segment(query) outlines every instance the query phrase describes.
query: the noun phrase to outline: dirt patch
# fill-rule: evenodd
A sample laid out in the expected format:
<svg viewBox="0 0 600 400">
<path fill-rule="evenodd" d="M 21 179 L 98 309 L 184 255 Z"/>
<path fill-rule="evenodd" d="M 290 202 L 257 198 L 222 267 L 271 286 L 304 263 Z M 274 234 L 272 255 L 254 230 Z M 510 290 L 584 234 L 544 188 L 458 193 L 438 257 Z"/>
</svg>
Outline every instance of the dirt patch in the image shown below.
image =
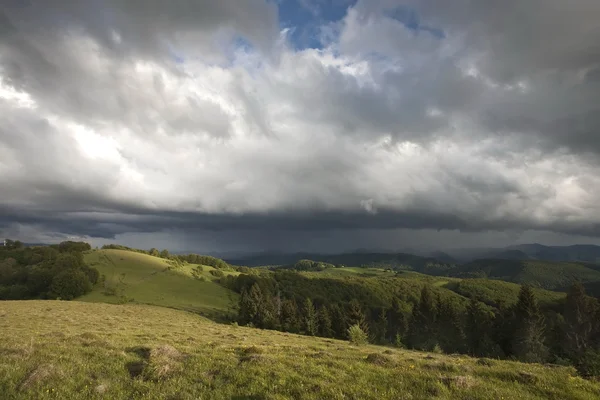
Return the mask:
<svg viewBox="0 0 600 400">
<path fill-rule="evenodd" d="M 35 387 L 47 381 L 54 379 L 61 374 L 60 370 L 52 364 L 47 364 L 43 365 L 39 365 L 27 374 L 19 386 L 19 390 L 27 390 L 31 388 Z"/>
<path fill-rule="evenodd" d="M 167 379 L 182 369 L 182 363 L 186 356 L 172 346 L 168 345 L 163 345 L 152 349 L 147 347 L 140 346 L 128 348 L 127 352 L 136 354 L 142 359 L 140 360 L 126 363 L 125 367 L 129 373 L 131 378 L 141 378 L 145 380 L 158 381 Z"/>
<path fill-rule="evenodd" d="M 149 380 L 165 380 L 181 370 L 184 357 L 184 355 L 172 346 L 168 345 L 163 345 L 151 350 L 147 367 L 145 368 L 144 377 Z"/>
<path fill-rule="evenodd" d="M 396 364 L 394 360 L 390 357 L 387 355 L 379 353 L 370 353 L 366 358 L 366 362 L 370 363 L 371 364 L 382 366 L 393 366 Z"/>
<path fill-rule="evenodd" d="M 105 394 L 108 389 L 108 385 L 106 384 L 100 384 L 95 387 L 95 392 L 99 394 Z"/>
<path fill-rule="evenodd" d="M 447 386 L 452 389 L 467 389 L 471 388 L 477 384 L 476 380 L 470 376 L 466 375 L 464 376 L 460 376 L 446 377 L 442 378 L 442 382 Z"/>
</svg>

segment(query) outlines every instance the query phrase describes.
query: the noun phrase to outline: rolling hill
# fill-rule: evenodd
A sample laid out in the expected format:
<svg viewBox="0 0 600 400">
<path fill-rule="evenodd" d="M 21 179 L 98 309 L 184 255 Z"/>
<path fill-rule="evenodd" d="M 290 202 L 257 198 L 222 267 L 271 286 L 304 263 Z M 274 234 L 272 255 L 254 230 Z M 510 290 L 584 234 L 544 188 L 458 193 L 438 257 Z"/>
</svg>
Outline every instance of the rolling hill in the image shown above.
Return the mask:
<svg viewBox="0 0 600 400">
<path fill-rule="evenodd" d="M 516 399 L 597 399 L 600 395 L 600 383 L 579 378 L 572 367 L 552 366 L 427 353 L 375 346 L 353 346 L 344 341 L 304 336 L 214 323 L 197 315 L 167 308 L 131 304 L 119 305 L 56 301 L 0 301 L 0 391 L 4 400 L 85 398 L 90 399 L 252 399 Z"/>
<path fill-rule="evenodd" d="M 465 278 L 484 278 L 501 280 L 521 284 L 529 284 L 536 287 L 552 290 L 566 290 L 573 282 L 587 283 L 600 282 L 600 267 L 596 265 L 583 263 L 528 260 L 481 259 L 459 266 L 451 270 L 449 276 Z"/>
<path fill-rule="evenodd" d="M 215 282 L 215 277 L 209 272 L 215 268 L 208 266 L 202 266 L 203 271 L 198 274 L 199 279 L 195 278 L 191 271 L 198 265 L 190 264 L 176 267 L 168 260 L 132 251 L 108 249 L 90 251 L 85 254 L 85 260 L 88 265 L 95 268 L 105 277 L 105 281 L 95 286 L 92 292 L 80 298 L 79 301 L 114 303 L 132 302 L 162 306 L 196 312 L 214 318 L 223 318 L 230 314 L 232 305 L 237 301 L 237 294 L 227 289 Z M 237 274 L 237 272 L 224 271 L 224 274 Z"/>
</svg>

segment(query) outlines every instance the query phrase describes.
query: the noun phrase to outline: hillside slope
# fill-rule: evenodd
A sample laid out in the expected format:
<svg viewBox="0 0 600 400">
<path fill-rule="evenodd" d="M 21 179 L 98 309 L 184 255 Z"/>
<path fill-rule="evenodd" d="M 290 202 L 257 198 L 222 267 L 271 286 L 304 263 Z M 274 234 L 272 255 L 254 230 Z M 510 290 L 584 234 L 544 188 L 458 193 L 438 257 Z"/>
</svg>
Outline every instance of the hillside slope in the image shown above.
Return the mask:
<svg viewBox="0 0 600 400">
<path fill-rule="evenodd" d="M 450 272 L 451 276 L 466 278 L 480 278 L 497 279 L 520 284 L 529 284 L 533 286 L 550 290 L 565 290 L 574 282 L 588 283 L 593 282 L 600 282 L 600 268 L 596 265 L 582 263 L 527 260 L 485 259 L 480 259 L 455 268 Z"/>
<path fill-rule="evenodd" d="M 54 301 L 0 301 L 0 391 L 6 400 L 79 398 L 100 399 L 200 399 L 431 399 L 597 399 L 600 395 L 600 384 L 578 378 L 572 368 L 431 354 L 372 346 L 355 347 L 346 342 L 213 323 L 201 317 L 180 311 L 144 305 L 117 305 Z"/>
<path fill-rule="evenodd" d="M 119 303 L 126 301 L 174 308 L 201 313 L 214 318 L 218 318 L 230 313 L 232 305 L 237 301 L 237 294 L 216 283 L 210 272 L 213 268 L 209 266 L 203 266 L 203 271 L 200 275 L 204 280 L 195 279 L 190 271 L 197 265 L 187 265 L 175 268 L 168 260 L 130 251 L 109 249 L 92 251 L 85 254 L 85 261 L 105 276 L 105 282 L 98 284 L 92 292 L 80 298 L 81 301 L 94 302 Z M 230 271 L 226 274 L 235 274 Z"/>
</svg>

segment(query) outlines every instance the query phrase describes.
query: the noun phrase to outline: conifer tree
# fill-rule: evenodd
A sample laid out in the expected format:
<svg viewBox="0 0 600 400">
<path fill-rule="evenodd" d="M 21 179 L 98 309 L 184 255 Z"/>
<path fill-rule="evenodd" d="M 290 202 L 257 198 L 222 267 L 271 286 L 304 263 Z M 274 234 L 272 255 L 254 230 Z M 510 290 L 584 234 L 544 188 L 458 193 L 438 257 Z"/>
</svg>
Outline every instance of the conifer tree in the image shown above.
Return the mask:
<svg viewBox="0 0 600 400">
<path fill-rule="evenodd" d="M 244 289 L 241 294 L 239 308 L 239 323 L 242 325 L 246 325 L 251 323 L 255 324 L 258 319 L 260 303 L 262 299 L 262 292 L 259 286 L 256 283 L 251 286 L 249 290 Z"/>
<path fill-rule="evenodd" d="M 392 301 L 392 307 L 388 310 L 388 314 L 387 318 L 388 322 L 388 331 L 387 333 L 388 341 L 392 343 L 396 343 L 398 339 L 403 342 L 406 341 L 406 337 L 408 332 L 408 319 L 405 310 L 405 304 L 399 297 L 394 297 Z"/>
<path fill-rule="evenodd" d="M 495 352 L 493 347 L 495 343 L 491 337 L 491 328 L 493 324 L 493 314 L 485 308 L 484 304 L 472 297 L 467 308 L 467 312 L 465 326 L 465 333 L 466 349 L 468 353 L 474 356 L 490 356 Z"/>
<path fill-rule="evenodd" d="M 580 283 L 576 283 L 570 289 L 567 295 L 564 314 L 565 327 L 564 338 L 564 347 L 567 354 L 571 359 L 576 360 L 591 346 L 591 342 L 593 330 L 593 311 L 591 299 L 588 299 L 585 293 L 585 288 Z"/>
<path fill-rule="evenodd" d="M 532 362 L 542 362 L 546 360 L 548 355 L 548 350 L 544 342 L 545 326 L 544 318 L 541 313 L 533 291 L 531 287 L 527 285 L 522 285 L 515 308 L 515 332 L 513 337 L 512 348 L 513 352 L 521 361 Z"/>
<path fill-rule="evenodd" d="M 334 303 L 328 306 L 330 318 L 331 318 L 333 334 L 334 337 L 340 339 L 345 339 L 347 334 L 347 324 L 345 315 L 342 309 L 339 305 Z"/>
<path fill-rule="evenodd" d="M 368 334 L 369 332 L 368 326 L 365 315 L 359 302 L 355 299 L 351 300 L 348 305 L 348 310 L 346 316 L 346 321 L 348 326 L 352 326 L 358 324 L 363 331 Z"/>
<path fill-rule="evenodd" d="M 298 314 L 298 308 L 297 303 L 293 300 L 289 300 L 287 299 L 282 301 L 281 310 L 281 324 L 282 330 L 287 332 L 298 333 L 300 329 L 300 322 Z"/>
<path fill-rule="evenodd" d="M 306 335 L 315 336 L 318 332 L 318 326 L 317 315 L 313 304 L 311 298 L 306 298 L 304 305 L 303 311 L 304 323 L 304 330 Z"/>
<path fill-rule="evenodd" d="M 318 312 L 318 330 L 319 336 L 326 337 L 333 337 L 333 333 L 331 317 L 330 318 L 329 312 L 326 306 L 321 306 Z"/>
<path fill-rule="evenodd" d="M 438 338 L 440 346 L 444 352 L 451 353 L 464 352 L 465 344 L 465 336 L 462 318 L 454 303 L 448 300 L 443 300 L 439 300 L 439 310 L 437 322 Z"/>
<path fill-rule="evenodd" d="M 387 339 L 388 324 L 387 315 L 387 311 L 385 308 L 381 308 L 377 314 L 376 312 L 375 319 L 375 339 L 374 337 L 376 343 L 384 344 Z"/>
<path fill-rule="evenodd" d="M 437 339 L 436 318 L 437 320 L 437 307 L 433 293 L 429 285 L 425 285 L 422 289 L 419 303 L 414 306 L 410 322 L 409 337 L 409 343 L 411 347 L 421 350 L 431 350 L 438 344 Z"/>
</svg>

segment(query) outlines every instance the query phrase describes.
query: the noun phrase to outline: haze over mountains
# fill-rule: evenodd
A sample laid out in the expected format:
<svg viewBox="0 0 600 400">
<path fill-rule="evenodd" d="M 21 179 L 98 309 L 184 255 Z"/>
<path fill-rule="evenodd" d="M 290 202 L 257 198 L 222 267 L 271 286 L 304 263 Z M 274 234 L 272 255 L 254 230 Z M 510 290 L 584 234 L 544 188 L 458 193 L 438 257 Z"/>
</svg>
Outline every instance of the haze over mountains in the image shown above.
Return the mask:
<svg viewBox="0 0 600 400">
<path fill-rule="evenodd" d="M 458 264 L 480 259 L 527 260 L 566 261 L 572 261 L 594 263 L 600 263 L 600 246 L 593 245 L 549 246 L 534 243 L 516 245 L 500 248 L 482 248 L 448 249 L 443 251 L 423 252 L 412 249 L 408 249 L 398 252 L 393 252 L 370 249 L 361 249 L 354 251 L 334 254 L 306 252 L 285 253 L 281 252 L 262 252 L 233 255 L 228 253 L 212 254 L 223 258 L 235 265 L 272 265 L 292 263 L 300 259 L 311 259 L 323 261 L 355 257 L 356 258 L 386 259 L 391 255 L 400 255 L 407 260 L 412 256 L 416 259 L 433 260 L 453 264 Z"/>
</svg>

